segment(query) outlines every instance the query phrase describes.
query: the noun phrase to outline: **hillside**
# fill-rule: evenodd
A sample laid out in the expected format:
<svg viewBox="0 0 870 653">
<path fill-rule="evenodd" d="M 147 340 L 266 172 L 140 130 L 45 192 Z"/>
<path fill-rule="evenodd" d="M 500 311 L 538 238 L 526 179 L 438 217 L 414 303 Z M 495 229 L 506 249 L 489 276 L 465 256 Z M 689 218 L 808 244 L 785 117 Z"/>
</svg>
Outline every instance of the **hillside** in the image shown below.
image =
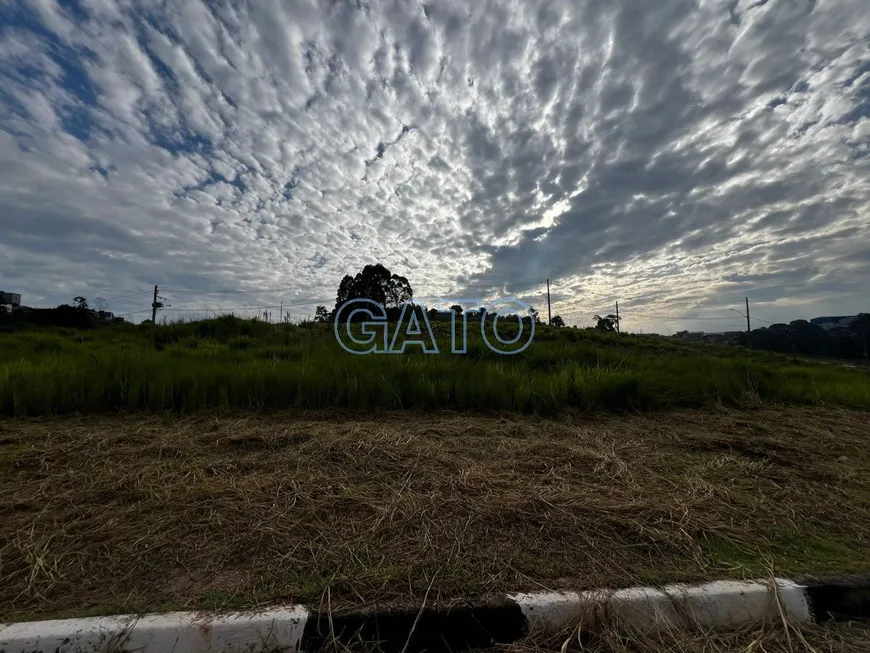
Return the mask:
<svg viewBox="0 0 870 653">
<path fill-rule="evenodd" d="M 517 411 L 551 414 L 567 409 L 635 411 L 763 401 L 870 408 L 870 375 L 866 371 L 821 364 L 735 347 L 695 344 L 654 337 L 539 326 L 533 343 L 522 353 L 506 357 L 489 350 L 476 330 L 470 328 L 467 354 L 450 354 L 449 324 L 434 324 L 441 354 L 424 356 L 419 347 L 409 347 L 403 355 L 352 355 L 337 345 L 331 324 L 275 324 L 224 317 L 204 321 L 161 325 L 111 325 L 87 330 L 48 328 L 0 333 L 0 415 L 38 415 L 119 410 L 159 410 L 190 411 L 220 407 L 269 409 L 345 407 L 354 408 L 438 408 Z"/>
</svg>

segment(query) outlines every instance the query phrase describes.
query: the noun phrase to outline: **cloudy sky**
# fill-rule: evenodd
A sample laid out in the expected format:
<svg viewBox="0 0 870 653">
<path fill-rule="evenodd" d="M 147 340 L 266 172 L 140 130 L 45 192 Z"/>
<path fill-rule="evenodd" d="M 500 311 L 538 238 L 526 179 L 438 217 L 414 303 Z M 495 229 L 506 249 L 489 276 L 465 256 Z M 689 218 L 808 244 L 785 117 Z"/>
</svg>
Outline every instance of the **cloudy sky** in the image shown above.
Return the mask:
<svg viewBox="0 0 870 653">
<path fill-rule="evenodd" d="M 333 298 L 340 278 L 376 261 L 409 278 L 418 296 L 524 296 L 545 307 L 538 281 L 551 278 L 555 312 L 582 326 L 619 299 L 627 328 L 662 331 L 740 329 L 743 296 L 749 295 L 755 316 L 768 322 L 870 309 L 870 13 L 865 0 L 257 0 L 231 2 L 108 0 L 0 0 L 0 289 L 23 293 L 25 305 L 47 306 L 70 301 L 74 295 L 109 298 L 116 313 L 147 309 L 155 283 L 175 310 L 284 304 L 296 316 L 313 313 L 310 301 Z"/>
</svg>

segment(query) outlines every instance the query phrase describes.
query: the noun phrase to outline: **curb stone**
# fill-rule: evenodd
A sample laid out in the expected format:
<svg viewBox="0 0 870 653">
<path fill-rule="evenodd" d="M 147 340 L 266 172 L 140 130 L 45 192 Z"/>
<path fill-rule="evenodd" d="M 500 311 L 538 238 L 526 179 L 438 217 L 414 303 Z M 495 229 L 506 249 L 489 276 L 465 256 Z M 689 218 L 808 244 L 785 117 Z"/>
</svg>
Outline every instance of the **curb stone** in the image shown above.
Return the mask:
<svg viewBox="0 0 870 653">
<path fill-rule="evenodd" d="M 806 587 L 807 599 L 814 619 L 817 623 L 831 620 L 842 621 L 870 618 L 870 574 L 857 574 L 819 580 L 813 579 L 801 580 L 797 583 Z"/>
<path fill-rule="evenodd" d="M 300 606 L 219 615 L 185 612 L 0 624 L 0 653 L 119 653 L 128 651 L 140 653 L 232 653 L 274 651 L 313 653 L 357 643 L 377 644 L 384 653 L 435 653 L 493 646 L 516 641 L 530 633 L 579 627 L 592 631 L 603 623 L 613 622 L 644 631 L 662 625 L 681 626 L 724 627 L 758 623 L 787 615 L 795 621 L 810 623 L 870 618 L 870 574 L 821 580 L 717 581 L 696 585 L 679 585 L 579 592 L 543 592 L 510 594 L 500 601 L 443 610 L 432 608 L 417 610 L 339 614 L 332 615 Z"/>
</svg>

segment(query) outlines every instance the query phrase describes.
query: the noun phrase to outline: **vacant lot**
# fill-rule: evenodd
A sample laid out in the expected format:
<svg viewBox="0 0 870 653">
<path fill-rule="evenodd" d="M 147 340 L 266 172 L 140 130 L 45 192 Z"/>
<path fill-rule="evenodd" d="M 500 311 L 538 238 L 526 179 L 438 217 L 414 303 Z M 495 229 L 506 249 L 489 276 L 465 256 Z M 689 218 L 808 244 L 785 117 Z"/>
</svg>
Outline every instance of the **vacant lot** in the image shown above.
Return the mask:
<svg viewBox="0 0 870 653">
<path fill-rule="evenodd" d="M 803 404 L 870 408 L 870 375 L 867 370 L 799 361 L 782 356 L 733 347 L 692 344 L 661 338 L 539 327 L 532 345 L 522 354 L 507 356 L 493 353 L 470 326 L 467 355 L 450 354 L 449 324 L 436 324 L 440 355 L 424 355 L 411 346 L 408 354 L 355 356 L 343 350 L 335 340 L 331 324 L 271 324 L 227 317 L 197 322 L 154 326 L 117 326 L 91 330 L 47 329 L 0 333 L 0 416 L 33 416 L 121 410 L 153 410 L 192 411 L 215 408 L 260 409 L 304 408 L 505 410 L 552 415 L 566 409 L 618 411 L 654 410 L 742 403 L 748 399 Z"/>
<path fill-rule="evenodd" d="M 7 620 L 55 615 L 181 608 L 224 608 L 294 601 L 327 603 L 332 609 L 376 603 L 420 603 L 431 583 L 428 601 L 449 601 L 503 590 L 606 586 L 706 578 L 852 571 L 870 569 L 870 427 L 867 412 L 815 408 L 769 407 L 738 411 L 729 409 L 668 411 L 647 416 L 563 415 L 559 419 L 406 411 L 361 414 L 348 412 L 224 413 L 187 417 L 128 415 L 4 420 L 0 426 L 0 618 Z"/>
</svg>

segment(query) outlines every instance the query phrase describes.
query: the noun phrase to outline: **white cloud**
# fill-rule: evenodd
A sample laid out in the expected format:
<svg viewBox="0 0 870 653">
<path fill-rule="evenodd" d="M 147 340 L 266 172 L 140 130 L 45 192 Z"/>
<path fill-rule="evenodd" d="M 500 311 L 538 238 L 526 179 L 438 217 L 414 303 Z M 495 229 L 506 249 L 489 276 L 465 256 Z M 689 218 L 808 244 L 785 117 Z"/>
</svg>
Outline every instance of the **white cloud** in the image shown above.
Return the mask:
<svg viewBox="0 0 870 653">
<path fill-rule="evenodd" d="M 815 313 L 866 310 L 866 290 L 854 282 L 870 272 L 868 201 L 870 18 L 860 0 L 737 2 L 667 0 L 639 9 L 629 0 L 410 3 L 372 0 L 212 3 L 193 0 L 156 6 L 108 0 L 79 0 L 60 7 L 52 0 L 31 0 L 0 6 L 0 214 L 3 222 L 2 281 L 34 303 L 54 305 L 77 294 L 118 295 L 150 288 L 249 288 L 244 305 L 332 297 L 341 276 L 376 260 L 409 277 L 420 295 L 491 284 L 493 292 L 527 292 L 529 279 L 554 278 L 555 311 L 582 323 L 620 297 L 629 327 L 667 328 L 670 323 L 640 315 L 720 316 L 748 293 L 764 319 L 781 320 Z M 172 303 L 196 306 L 210 298 L 187 294 Z M 113 307 L 120 311 L 141 308 L 132 300 Z M 277 295 L 257 289 L 290 287 Z"/>
</svg>

